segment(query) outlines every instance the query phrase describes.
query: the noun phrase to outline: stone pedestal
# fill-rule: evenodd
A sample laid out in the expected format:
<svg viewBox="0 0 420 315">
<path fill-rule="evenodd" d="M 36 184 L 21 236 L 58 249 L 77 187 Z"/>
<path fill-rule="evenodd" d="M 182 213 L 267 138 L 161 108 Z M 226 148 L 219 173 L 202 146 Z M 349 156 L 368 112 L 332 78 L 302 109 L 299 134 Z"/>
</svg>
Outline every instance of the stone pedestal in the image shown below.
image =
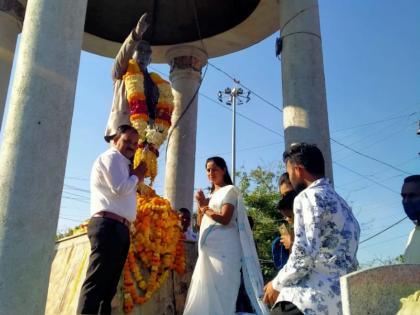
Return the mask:
<svg viewBox="0 0 420 315">
<path fill-rule="evenodd" d="M 363 315 L 367 314 L 374 315 L 393 315 L 397 313 L 401 306 L 400 299 L 413 294 L 420 289 L 420 264 L 399 264 L 397 265 L 389 265 L 360 270 L 341 277 L 340 280 L 343 315 Z M 419 312 L 411 313 L 407 312 L 403 314 L 418 314 Z"/>
<path fill-rule="evenodd" d="M 16 0 L 0 0 L 0 128 L 1 130 L 2 121 L 11 72 L 16 44 L 18 34 L 21 32 L 24 9 L 22 5 Z"/>
<path fill-rule="evenodd" d="M 280 1 L 280 20 L 282 43 L 281 63 L 282 67 L 283 114 L 286 149 L 291 144 L 297 142 L 306 142 L 315 144 L 322 150 L 326 164 L 326 176 L 333 180 L 329 129 L 322 50 L 319 19 L 318 0 L 295 0 L 293 1 Z"/>
<path fill-rule="evenodd" d="M 177 209 L 184 207 L 192 210 L 193 201 L 196 142 L 197 116 L 198 90 L 201 82 L 201 70 L 203 66 L 207 61 L 207 55 L 201 50 L 195 47 L 189 46 L 183 46 L 170 49 L 167 53 L 167 58 L 171 67 L 170 80 L 171 81 L 175 107 L 172 117 L 172 127 L 170 129 L 166 161 L 165 188 L 165 195 L 171 202 L 173 207 Z"/>
<path fill-rule="evenodd" d="M 44 314 L 52 256 L 54 252 L 54 243 L 65 171 L 81 47 L 87 0 L 30 0 L 27 5 L 16 69 L 11 95 L 9 111 L 4 129 L 4 135 L 0 151 L 0 314 L 18 314 L 35 315 Z"/>
<path fill-rule="evenodd" d="M 62 240 L 57 243 L 53 262 L 52 264 L 45 315 L 75 315 L 81 288 L 86 274 L 90 252 L 90 244 L 86 235 L 80 235 Z M 182 315 L 187 294 L 192 275 L 198 254 L 197 243 L 185 240 L 186 270 L 183 275 L 179 275 L 171 270 L 171 274 L 161 287 L 153 295 L 151 300 L 142 305 L 136 305 L 131 315 Z M 123 298 L 122 281 L 120 281 L 116 294 L 111 304 L 113 315 L 124 315 L 123 308 Z"/>
</svg>

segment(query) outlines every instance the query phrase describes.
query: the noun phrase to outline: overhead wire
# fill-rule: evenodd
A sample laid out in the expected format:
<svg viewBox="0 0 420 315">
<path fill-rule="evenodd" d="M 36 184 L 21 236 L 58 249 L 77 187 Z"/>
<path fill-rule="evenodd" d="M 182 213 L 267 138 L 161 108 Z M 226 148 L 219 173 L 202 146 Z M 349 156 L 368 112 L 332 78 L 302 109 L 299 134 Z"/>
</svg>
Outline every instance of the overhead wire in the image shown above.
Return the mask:
<svg viewBox="0 0 420 315">
<path fill-rule="evenodd" d="M 331 137 L 330 136 L 330 140 L 336 144 L 353 152 L 354 153 L 371 160 L 386 166 L 403 173 L 409 175 L 411 175 L 411 173 L 405 171 L 387 162 L 385 162 L 369 155 L 352 148 L 349 146 Z M 208 64 L 231 79 L 237 81 L 234 77 L 225 71 L 214 65 L 210 63 Z M 263 98 L 261 98 L 264 102 L 278 109 L 275 105 L 268 101 Z M 245 86 L 241 83 L 238 83 L 241 85 L 245 88 L 249 90 L 254 94 L 252 95 L 256 95 L 256 94 L 252 92 L 252 90 Z"/>
<path fill-rule="evenodd" d="M 381 164 L 386 166 L 390 168 L 398 171 L 404 174 L 410 175 L 412 174 L 395 166 L 387 162 L 385 162 L 369 155 L 352 148 L 347 145 L 340 142 L 330 137 L 330 140 L 336 144 L 345 148 L 361 156 Z"/>
<path fill-rule="evenodd" d="M 388 243 L 388 242 L 400 239 L 404 237 L 407 237 L 407 233 L 396 236 L 393 237 L 382 241 L 367 245 L 363 246 L 357 250 L 364 250 L 368 248 L 376 246 L 384 243 Z"/>
<path fill-rule="evenodd" d="M 188 111 L 196 98 L 203 81 L 206 75 L 208 67 L 208 62 L 205 67 L 204 73 L 200 78 L 199 84 L 198 85 L 193 95 L 182 112 L 181 113 L 178 118 L 171 127 L 167 138 L 167 143 L 169 144 L 169 142 L 173 133 L 173 132 L 177 127 L 184 116 Z M 207 52 L 207 50 L 204 43 L 201 35 L 201 31 L 199 23 L 197 9 L 196 2 L 197 1 L 193 0 L 194 8 L 194 19 L 196 26 L 198 34 L 198 36 L 202 45 L 203 49 Z M 168 144 L 166 147 L 165 154 L 165 160 L 167 156 L 167 151 L 169 146 Z"/>
<path fill-rule="evenodd" d="M 381 187 L 395 194 L 399 195 L 400 193 L 391 188 L 387 186 L 366 176 L 338 162 L 333 161 L 333 164 L 337 165 L 342 168 L 346 169 L 346 170 L 355 174 L 363 178 L 368 181 L 372 182 Z"/>
<path fill-rule="evenodd" d="M 332 131 L 332 133 L 337 133 L 345 131 L 352 130 L 356 129 L 370 126 L 390 121 L 409 117 L 415 114 L 417 112 L 413 112 L 407 115 L 401 115 L 395 116 L 385 119 L 377 120 L 361 124 L 343 128 Z"/>
<path fill-rule="evenodd" d="M 388 230 L 404 221 L 406 218 L 407 220 L 407 216 L 405 216 L 405 217 L 392 224 L 379 232 L 374 234 L 371 236 L 359 242 L 359 245 L 364 243 L 378 236 Z"/>
<path fill-rule="evenodd" d="M 236 114 L 241 117 L 264 129 L 283 138 L 284 138 L 283 134 L 280 133 L 260 123 L 241 113 L 237 112 Z M 225 106 L 216 100 L 201 92 L 199 92 L 199 95 L 212 102 L 225 109 L 226 110 L 230 111 L 230 109 L 226 106 Z M 167 76 L 168 75 L 159 70 L 151 67 L 153 70 L 165 76 Z"/>
<path fill-rule="evenodd" d="M 231 75 L 226 72 L 213 64 L 209 62 L 208 63 L 209 65 L 219 71 L 224 74 L 235 82 L 240 86 L 244 88 L 249 91 L 250 91 L 251 94 L 255 96 L 268 105 L 273 108 L 280 112 L 284 112 L 283 111 L 282 109 L 266 99 L 259 94 L 254 91 L 247 86 L 243 84 L 240 80 L 238 80 Z"/>
<path fill-rule="evenodd" d="M 416 122 L 408 122 L 402 125 L 398 120 L 392 124 L 388 126 L 381 128 L 381 129 L 369 134 L 364 133 L 361 138 L 351 143 L 345 143 L 350 147 L 356 147 L 353 145 L 358 144 L 358 150 L 361 151 L 366 149 L 370 149 L 384 141 L 388 141 L 399 134 L 405 131 L 412 125 L 416 124 Z M 345 148 L 341 147 L 340 149 L 336 150 L 336 154 L 346 150 Z M 350 154 L 340 158 L 340 162 L 350 157 Z"/>
</svg>

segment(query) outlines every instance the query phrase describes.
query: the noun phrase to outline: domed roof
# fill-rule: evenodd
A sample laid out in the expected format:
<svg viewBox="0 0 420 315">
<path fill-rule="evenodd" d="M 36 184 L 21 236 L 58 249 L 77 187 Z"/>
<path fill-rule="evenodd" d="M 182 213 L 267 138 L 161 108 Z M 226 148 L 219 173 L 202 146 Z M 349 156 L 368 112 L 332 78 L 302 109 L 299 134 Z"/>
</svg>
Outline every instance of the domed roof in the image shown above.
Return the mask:
<svg viewBox="0 0 420 315">
<path fill-rule="evenodd" d="M 163 63 L 167 62 L 165 55 L 168 49 L 177 45 L 186 44 L 198 47 L 206 51 L 209 57 L 216 57 L 234 52 L 255 44 L 279 29 L 279 14 L 278 1 L 273 0 L 143 0 L 89 0 L 87 9 L 83 49 L 104 56 L 111 57 L 115 56 L 121 44 L 144 12 L 148 13 L 152 23 L 143 38 L 151 43 L 153 52 L 152 59 L 154 63 Z"/>
</svg>

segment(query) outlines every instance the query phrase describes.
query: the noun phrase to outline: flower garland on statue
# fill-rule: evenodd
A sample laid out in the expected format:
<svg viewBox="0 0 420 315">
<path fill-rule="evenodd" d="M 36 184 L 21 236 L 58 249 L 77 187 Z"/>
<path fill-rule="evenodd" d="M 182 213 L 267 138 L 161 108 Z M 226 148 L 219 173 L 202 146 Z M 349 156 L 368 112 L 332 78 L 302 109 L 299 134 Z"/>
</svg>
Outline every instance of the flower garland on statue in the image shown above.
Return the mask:
<svg viewBox="0 0 420 315">
<path fill-rule="evenodd" d="M 184 247 L 184 238 L 179 225 L 179 221 L 177 213 L 173 211 L 168 200 L 155 195 L 150 191 L 148 196 L 138 195 L 138 207 L 137 216 L 131 232 L 131 243 L 130 248 L 123 272 L 124 292 L 124 310 L 127 314 L 132 311 L 135 304 L 142 304 L 148 301 L 156 290 L 162 285 L 169 275 L 170 270 L 174 270 L 180 274 L 184 274 L 186 265 Z"/>
<path fill-rule="evenodd" d="M 126 92 L 130 110 L 130 121 L 132 125 L 138 132 L 140 137 L 139 142 L 139 148 L 136 152 L 134 159 L 134 168 L 138 165 L 140 161 L 146 161 L 147 169 L 146 177 L 150 178 L 152 185 L 157 173 L 157 159 L 159 155 L 159 148 L 166 139 L 168 135 L 168 131 L 171 125 L 171 117 L 174 105 L 172 92 L 170 84 L 155 73 L 150 73 L 150 78 L 157 87 L 159 92 L 159 98 L 156 107 L 156 116 L 153 121 L 149 115 L 144 88 L 144 76 L 140 68 L 134 59 L 130 59 L 127 71 L 123 78 L 125 82 Z"/>
<path fill-rule="evenodd" d="M 172 208 L 168 200 L 158 196 L 152 188 L 144 184 L 138 184 L 137 217 L 130 232 L 131 244 L 123 272 L 123 287 L 124 295 L 123 308 L 126 313 L 131 312 L 135 304 L 142 304 L 149 300 L 157 289 L 162 285 L 169 275 L 170 270 L 174 270 L 180 274 L 185 273 L 185 259 L 184 240 L 177 213 Z M 144 75 L 135 60 L 131 59 L 127 71 L 124 76 L 127 98 L 130 108 L 130 121 L 139 133 L 139 145 L 134 158 L 134 167 L 137 167 L 140 161 L 145 161 L 147 168 L 146 177 L 150 178 L 152 185 L 157 173 L 157 159 L 159 155 L 159 148 L 166 139 L 171 125 L 171 116 L 173 109 L 173 98 L 170 84 L 155 73 L 150 73 L 150 77 L 159 90 L 159 98 L 156 107 L 156 113 L 154 121 L 149 115 L 144 88 Z"/>
</svg>

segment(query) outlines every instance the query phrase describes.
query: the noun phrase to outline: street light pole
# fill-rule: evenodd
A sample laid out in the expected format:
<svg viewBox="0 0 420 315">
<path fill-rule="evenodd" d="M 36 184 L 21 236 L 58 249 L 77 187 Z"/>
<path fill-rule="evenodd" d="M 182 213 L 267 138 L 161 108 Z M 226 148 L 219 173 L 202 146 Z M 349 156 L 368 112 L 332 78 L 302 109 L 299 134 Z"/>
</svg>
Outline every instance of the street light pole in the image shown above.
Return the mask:
<svg viewBox="0 0 420 315">
<path fill-rule="evenodd" d="M 231 100 L 232 98 L 232 152 L 231 173 L 233 184 L 234 185 L 235 185 L 236 171 L 236 101 L 237 91 L 236 87 L 232 89 Z"/>
<path fill-rule="evenodd" d="M 236 106 L 244 104 L 249 102 L 250 98 L 250 90 L 245 97 L 244 92 L 242 88 L 238 88 L 237 85 L 240 84 L 240 81 L 234 80 L 236 86 L 232 88 L 225 88 L 224 92 L 220 91 L 218 93 L 218 98 L 220 102 L 223 102 L 223 94 L 229 97 L 225 104 L 232 106 L 232 141 L 231 174 L 233 183 L 235 186 L 236 170 Z"/>
</svg>

